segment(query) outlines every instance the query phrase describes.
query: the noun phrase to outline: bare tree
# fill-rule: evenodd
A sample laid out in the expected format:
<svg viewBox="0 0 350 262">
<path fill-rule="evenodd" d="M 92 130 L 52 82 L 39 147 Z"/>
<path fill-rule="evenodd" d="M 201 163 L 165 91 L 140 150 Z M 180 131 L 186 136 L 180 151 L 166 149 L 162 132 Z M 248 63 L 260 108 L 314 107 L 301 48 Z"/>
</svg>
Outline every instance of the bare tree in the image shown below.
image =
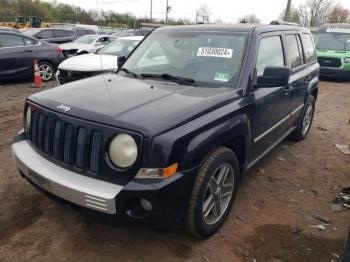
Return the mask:
<svg viewBox="0 0 350 262">
<path fill-rule="evenodd" d="M 306 4 L 304 5 L 299 5 L 300 22 L 303 26 L 310 27 L 316 27 L 328 22 L 328 18 L 333 6 L 333 0 L 307 0 Z"/>
<path fill-rule="evenodd" d="M 201 5 L 196 11 L 196 23 L 209 23 L 209 20 L 211 12 L 210 11 L 207 5 Z"/>
<path fill-rule="evenodd" d="M 252 14 L 246 15 L 240 18 L 239 19 L 239 23 L 260 23 L 260 19 L 253 13 Z"/>
<path fill-rule="evenodd" d="M 345 8 L 342 6 L 338 4 L 333 8 L 328 17 L 328 22 L 331 23 L 345 23 L 349 21 L 350 23 L 350 13 L 349 9 Z"/>
</svg>

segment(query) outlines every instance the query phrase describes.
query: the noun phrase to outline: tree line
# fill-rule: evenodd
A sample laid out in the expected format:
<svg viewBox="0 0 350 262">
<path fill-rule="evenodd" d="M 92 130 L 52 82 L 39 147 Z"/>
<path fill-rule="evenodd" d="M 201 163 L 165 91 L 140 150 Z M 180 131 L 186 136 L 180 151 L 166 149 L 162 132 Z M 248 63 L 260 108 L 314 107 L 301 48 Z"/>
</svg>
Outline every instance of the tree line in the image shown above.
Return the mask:
<svg viewBox="0 0 350 262">
<path fill-rule="evenodd" d="M 20 16 L 33 16 L 40 17 L 43 22 L 54 23 L 74 23 L 98 25 L 103 26 L 122 27 L 137 28 L 143 22 L 150 22 L 148 17 L 140 18 L 136 18 L 132 13 L 120 13 L 112 11 L 101 11 L 97 13 L 96 10 L 91 10 L 87 11 L 83 8 L 72 5 L 62 3 L 55 5 L 55 4 L 38 0 L 0 0 L 0 21 L 13 22 L 15 21 L 15 17 Z M 184 24 L 184 20 L 178 19 L 180 20 L 168 20 L 168 24 Z"/>
<path fill-rule="evenodd" d="M 61 23 L 73 23 L 90 24 L 104 26 L 137 28 L 143 22 L 150 22 L 149 18 L 145 17 L 141 18 L 136 18 L 132 13 L 120 13 L 112 11 L 102 11 L 98 13 L 94 10 L 87 11 L 83 8 L 72 5 L 62 3 L 55 5 L 55 4 L 38 0 L 0 0 L 0 21 L 5 21 L 9 22 L 14 21 L 16 16 L 34 16 L 42 18 L 42 22 Z M 306 3 L 296 7 L 291 4 L 289 15 L 286 21 L 294 22 L 307 27 L 316 27 L 325 23 L 341 23 L 350 22 L 350 11 L 339 4 L 335 4 L 334 0 L 306 0 Z M 196 11 L 196 22 L 210 22 L 210 11 L 207 6 L 203 5 Z M 253 13 L 239 18 L 238 22 L 245 23 L 259 23 L 260 19 Z M 175 20 L 169 19 L 167 24 L 187 24 L 192 22 L 188 19 L 181 19 Z M 285 15 L 285 10 L 278 16 L 282 20 Z M 219 18 L 215 22 L 222 22 Z M 164 21 L 159 22 L 164 24 Z M 273 21 L 275 18 L 271 18 Z"/>
</svg>

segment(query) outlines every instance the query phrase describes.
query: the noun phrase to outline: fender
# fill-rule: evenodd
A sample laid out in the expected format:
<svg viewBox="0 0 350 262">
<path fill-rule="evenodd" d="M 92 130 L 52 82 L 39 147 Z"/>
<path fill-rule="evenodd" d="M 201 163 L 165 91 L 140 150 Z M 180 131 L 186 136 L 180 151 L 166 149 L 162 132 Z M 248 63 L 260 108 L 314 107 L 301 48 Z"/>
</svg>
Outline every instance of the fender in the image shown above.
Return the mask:
<svg viewBox="0 0 350 262">
<path fill-rule="evenodd" d="M 227 145 L 235 138 L 239 137 L 243 139 L 244 150 L 245 154 L 241 157 L 247 159 L 246 155 L 250 154 L 251 129 L 250 120 L 247 114 L 240 113 L 245 99 L 241 99 L 209 113 L 186 124 L 168 132 L 160 135 L 153 139 L 149 154 L 152 158 L 147 161 L 147 167 L 163 167 L 178 162 L 181 170 L 187 170 L 196 167 L 209 151 L 220 145 Z"/>
</svg>

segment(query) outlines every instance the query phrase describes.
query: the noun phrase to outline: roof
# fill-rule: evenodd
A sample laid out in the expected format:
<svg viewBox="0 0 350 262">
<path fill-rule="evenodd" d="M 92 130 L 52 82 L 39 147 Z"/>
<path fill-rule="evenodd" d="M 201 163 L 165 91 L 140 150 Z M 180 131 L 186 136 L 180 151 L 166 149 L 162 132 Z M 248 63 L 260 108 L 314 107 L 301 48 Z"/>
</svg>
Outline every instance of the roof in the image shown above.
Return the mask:
<svg viewBox="0 0 350 262">
<path fill-rule="evenodd" d="M 326 32 L 328 28 L 329 29 L 350 29 L 350 23 L 335 23 L 331 24 L 326 24 L 319 27 L 318 31 L 321 32 Z"/>
<path fill-rule="evenodd" d="M 117 39 L 132 40 L 141 41 L 144 37 L 145 36 L 127 36 L 125 37 L 121 37 Z"/>
<path fill-rule="evenodd" d="M 288 25 L 273 25 L 241 23 L 235 24 L 208 24 L 190 25 L 176 26 L 172 26 L 160 27 L 154 31 L 214 31 L 237 32 L 250 32 L 255 30 L 261 32 L 277 31 L 294 30 L 308 30 L 305 28 L 300 26 Z"/>
</svg>

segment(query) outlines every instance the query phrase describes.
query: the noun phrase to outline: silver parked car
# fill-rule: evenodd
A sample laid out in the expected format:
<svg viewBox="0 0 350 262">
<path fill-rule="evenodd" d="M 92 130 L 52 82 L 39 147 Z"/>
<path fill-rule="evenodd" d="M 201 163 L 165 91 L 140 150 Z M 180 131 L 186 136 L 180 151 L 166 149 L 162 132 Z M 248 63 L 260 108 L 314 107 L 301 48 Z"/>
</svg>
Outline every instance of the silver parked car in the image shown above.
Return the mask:
<svg viewBox="0 0 350 262">
<path fill-rule="evenodd" d="M 63 54 L 67 57 L 84 54 L 91 53 L 93 53 L 97 51 L 117 38 L 115 36 L 107 35 L 85 35 L 78 38 L 72 42 L 60 45 L 60 48 L 62 48 Z"/>
</svg>

